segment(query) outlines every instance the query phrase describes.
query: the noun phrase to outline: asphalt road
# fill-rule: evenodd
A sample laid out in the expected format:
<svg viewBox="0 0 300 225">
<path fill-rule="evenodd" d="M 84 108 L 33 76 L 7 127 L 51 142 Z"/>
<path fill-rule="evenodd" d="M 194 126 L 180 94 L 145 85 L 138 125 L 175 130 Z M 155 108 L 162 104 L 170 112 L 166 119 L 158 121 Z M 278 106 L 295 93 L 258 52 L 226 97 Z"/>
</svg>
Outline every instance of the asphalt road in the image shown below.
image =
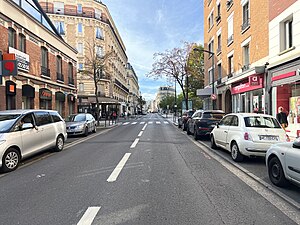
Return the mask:
<svg viewBox="0 0 300 225">
<path fill-rule="evenodd" d="M 49 224 L 77 224 L 81 225 L 96 224 L 106 225 L 115 224 L 133 225 L 138 224 L 258 224 L 300 224 L 299 211 L 265 188 L 210 151 L 201 147 L 200 143 L 191 141 L 187 136 L 168 121 L 156 114 L 149 114 L 140 119 L 123 122 L 111 129 L 105 129 L 98 131 L 96 135 L 91 135 L 86 138 L 76 138 L 66 145 L 65 151 L 57 153 L 45 153 L 26 161 L 19 169 L 11 173 L 0 175 L 0 197 L 1 201 L 0 224 L 28 224 L 32 225 Z"/>
</svg>

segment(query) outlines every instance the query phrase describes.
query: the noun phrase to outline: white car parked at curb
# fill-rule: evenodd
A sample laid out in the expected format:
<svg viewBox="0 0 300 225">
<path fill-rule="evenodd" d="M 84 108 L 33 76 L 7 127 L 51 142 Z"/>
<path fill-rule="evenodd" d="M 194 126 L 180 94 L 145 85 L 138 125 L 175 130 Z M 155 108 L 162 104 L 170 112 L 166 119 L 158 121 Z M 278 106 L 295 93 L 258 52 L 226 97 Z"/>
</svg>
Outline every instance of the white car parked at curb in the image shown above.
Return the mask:
<svg viewBox="0 0 300 225">
<path fill-rule="evenodd" d="M 283 143 L 272 145 L 268 150 L 266 156 L 266 163 L 268 170 L 268 174 L 271 181 L 274 184 L 282 187 L 287 185 L 288 181 L 290 181 L 299 185 L 300 185 L 300 138 L 298 138 L 293 142 L 287 143 Z"/>
<path fill-rule="evenodd" d="M 250 113 L 232 113 L 226 115 L 214 128 L 211 133 L 211 148 L 221 147 L 231 152 L 231 156 L 234 161 L 238 162 L 243 161 L 244 156 L 264 156 L 271 145 L 277 143 L 289 141 L 285 131 L 281 126 L 275 117 L 270 115 Z"/>
</svg>

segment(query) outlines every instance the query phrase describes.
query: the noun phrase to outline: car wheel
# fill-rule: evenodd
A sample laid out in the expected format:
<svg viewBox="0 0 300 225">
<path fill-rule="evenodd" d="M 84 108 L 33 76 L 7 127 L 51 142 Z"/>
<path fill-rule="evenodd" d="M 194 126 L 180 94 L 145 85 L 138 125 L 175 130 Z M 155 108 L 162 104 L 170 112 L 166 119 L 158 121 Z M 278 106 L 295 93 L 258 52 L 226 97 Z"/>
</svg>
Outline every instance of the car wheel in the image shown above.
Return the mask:
<svg viewBox="0 0 300 225">
<path fill-rule="evenodd" d="M 59 135 L 57 138 L 56 142 L 55 151 L 58 152 L 62 151 L 64 147 L 64 139 L 62 135 Z"/>
<path fill-rule="evenodd" d="M 85 130 L 84 135 L 85 137 L 88 136 L 89 130 L 88 132 L 88 127 L 86 127 Z"/>
<path fill-rule="evenodd" d="M 236 142 L 233 142 L 231 146 L 231 155 L 232 159 L 236 162 L 240 162 L 243 161 L 244 156 L 240 153 L 239 148 Z"/>
<path fill-rule="evenodd" d="M 277 186 L 283 187 L 286 186 L 288 182 L 287 181 L 285 177 L 283 169 L 279 159 L 276 157 L 274 157 L 269 161 L 268 166 L 268 171 L 269 177 L 272 183 L 276 185 Z"/>
<path fill-rule="evenodd" d="M 211 138 L 211 148 L 213 149 L 217 149 L 217 148 L 214 137 L 212 134 L 210 140 Z"/>
<path fill-rule="evenodd" d="M 198 135 L 196 127 L 194 127 L 194 138 L 196 141 L 199 140 L 199 135 Z"/>
<path fill-rule="evenodd" d="M 95 123 L 93 131 L 91 132 L 96 133 L 97 129 L 97 127 Z"/>
<path fill-rule="evenodd" d="M 18 150 L 14 148 L 9 148 L 5 153 L 3 156 L 2 161 L 2 171 L 5 172 L 10 172 L 16 169 L 18 166 L 20 162 L 20 154 Z"/>
</svg>

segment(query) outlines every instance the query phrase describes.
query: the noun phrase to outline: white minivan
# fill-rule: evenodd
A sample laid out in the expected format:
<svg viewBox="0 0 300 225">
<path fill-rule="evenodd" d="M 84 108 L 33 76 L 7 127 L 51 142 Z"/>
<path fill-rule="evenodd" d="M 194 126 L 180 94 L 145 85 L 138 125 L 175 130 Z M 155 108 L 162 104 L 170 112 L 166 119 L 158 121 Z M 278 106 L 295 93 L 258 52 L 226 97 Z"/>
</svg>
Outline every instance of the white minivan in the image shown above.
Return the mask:
<svg viewBox="0 0 300 225">
<path fill-rule="evenodd" d="M 238 162 L 243 160 L 244 156 L 265 156 L 267 151 L 273 143 L 275 144 L 289 141 L 288 137 L 285 131 L 274 116 L 264 114 L 248 113 L 232 113 L 228 114 L 215 126 L 210 135 L 211 139 L 211 148 L 221 147 L 231 152 L 231 156 L 233 160 Z"/>
<path fill-rule="evenodd" d="M 18 166 L 21 160 L 43 150 L 51 148 L 57 151 L 63 150 L 64 144 L 67 138 L 66 127 L 65 121 L 62 118 L 57 111 L 49 110 L 7 110 L 5 111 L 0 111 L 0 166 L 3 172 L 9 172 L 15 170 Z"/>
</svg>

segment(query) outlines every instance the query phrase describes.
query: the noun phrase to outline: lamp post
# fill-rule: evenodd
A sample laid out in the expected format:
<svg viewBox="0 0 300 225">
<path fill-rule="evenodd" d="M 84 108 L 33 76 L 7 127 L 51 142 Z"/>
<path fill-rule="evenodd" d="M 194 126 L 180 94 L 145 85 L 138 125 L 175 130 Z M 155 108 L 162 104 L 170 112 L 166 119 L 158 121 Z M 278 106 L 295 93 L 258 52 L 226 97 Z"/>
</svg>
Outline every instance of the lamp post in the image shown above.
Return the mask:
<svg viewBox="0 0 300 225">
<path fill-rule="evenodd" d="M 211 55 L 212 61 L 212 94 L 211 99 L 212 99 L 212 104 L 213 110 L 216 109 L 215 102 L 216 99 L 214 99 L 212 98 L 215 94 L 214 84 L 215 80 L 214 75 L 214 52 L 212 52 L 207 50 L 195 48 L 194 47 L 193 51 L 196 51 L 208 53 Z"/>
</svg>

